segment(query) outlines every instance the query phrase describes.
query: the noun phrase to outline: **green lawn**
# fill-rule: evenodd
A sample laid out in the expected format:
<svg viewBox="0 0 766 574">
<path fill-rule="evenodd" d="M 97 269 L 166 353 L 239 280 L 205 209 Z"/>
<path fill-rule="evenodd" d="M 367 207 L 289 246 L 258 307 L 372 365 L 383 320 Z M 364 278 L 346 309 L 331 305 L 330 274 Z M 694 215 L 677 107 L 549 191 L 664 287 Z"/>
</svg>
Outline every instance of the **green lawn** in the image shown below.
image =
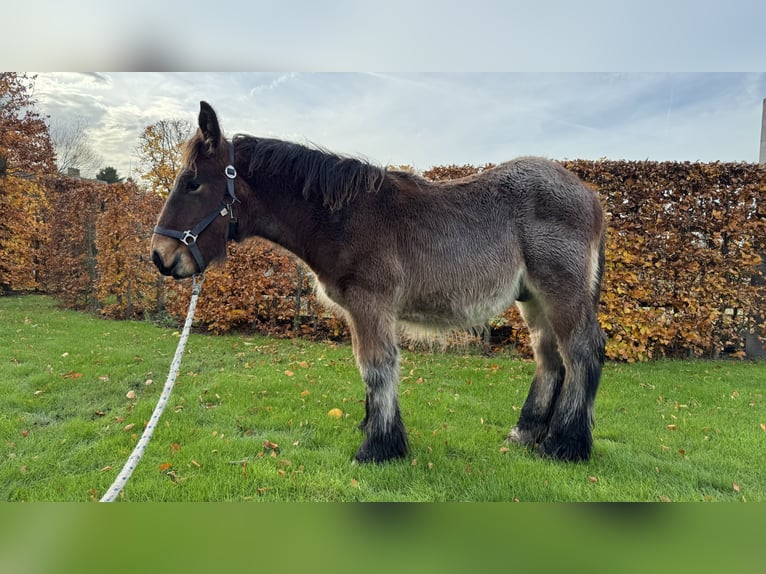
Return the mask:
<svg viewBox="0 0 766 574">
<path fill-rule="evenodd" d="M 408 460 L 380 465 L 356 465 L 351 460 L 362 438 L 356 426 L 364 414 L 364 390 L 348 345 L 239 336 L 191 335 L 173 394 L 147 452 L 120 498 L 126 501 L 717 501 L 766 501 L 766 404 L 763 400 L 766 362 L 661 361 L 645 364 L 607 364 L 597 400 L 593 458 L 589 463 L 569 464 L 540 459 L 534 453 L 502 443 L 523 403 L 535 364 L 505 356 L 488 357 L 443 353 L 404 353 L 400 397 L 412 449 Z M 178 340 L 178 331 L 144 323 L 104 321 L 85 314 L 60 310 L 52 300 L 41 296 L 0 297 L 0 501 L 96 501 L 108 488 L 133 448 L 156 403 Z"/>
</svg>

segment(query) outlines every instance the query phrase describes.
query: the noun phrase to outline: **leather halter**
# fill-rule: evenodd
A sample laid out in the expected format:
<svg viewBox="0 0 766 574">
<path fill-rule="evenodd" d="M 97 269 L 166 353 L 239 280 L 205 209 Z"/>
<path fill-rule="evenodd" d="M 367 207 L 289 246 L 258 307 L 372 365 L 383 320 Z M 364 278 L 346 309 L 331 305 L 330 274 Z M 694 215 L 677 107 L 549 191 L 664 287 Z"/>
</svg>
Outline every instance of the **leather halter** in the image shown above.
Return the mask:
<svg viewBox="0 0 766 574">
<path fill-rule="evenodd" d="M 227 193 L 215 211 L 204 218 L 192 228 L 184 231 L 178 231 L 158 226 L 154 227 L 154 233 L 178 239 L 182 243 L 188 247 L 201 273 L 205 270 L 206 265 L 197 244 L 197 237 L 218 217 L 229 216 L 229 224 L 227 240 L 235 239 L 237 232 L 237 226 L 238 222 L 233 211 L 233 205 L 239 201 L 235 194 L 234 187 L 234 180 L 237 175 L 234 165 L 234 147 L 233 142 L 229 142 L 229 158 L 230 162 L 223 171 L 227 179 Z"/>
</svg>

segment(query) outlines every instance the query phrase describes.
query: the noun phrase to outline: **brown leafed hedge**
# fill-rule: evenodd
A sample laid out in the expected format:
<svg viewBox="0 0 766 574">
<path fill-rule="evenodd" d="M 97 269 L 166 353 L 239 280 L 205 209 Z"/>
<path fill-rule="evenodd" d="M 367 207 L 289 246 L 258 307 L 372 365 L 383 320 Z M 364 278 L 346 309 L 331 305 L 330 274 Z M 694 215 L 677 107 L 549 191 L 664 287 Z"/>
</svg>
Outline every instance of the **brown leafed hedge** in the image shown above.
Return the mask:
<svg viewBox="0 0 766 574">
<path fill-rule="evenodd" d="M 738 354 L 743 353 L 745 332 L 755 328 L 753 317 L 763 309 L 766 292 L 757 279 L 761 273 L 761 254 L 766 253 L 766 166 L 740 163 L 601 162 L 573 161 L 563 164 L 599 191 L 608 215 L 609 236 L 602 304 L 601 323 L 611 339 L 607 350 L 609 357 L 629 360 L 650 358 L 654 356 L 717 355 L 723 352 Z"/>
<path fill-rule="evenodd" d="M 740 163 L 674 163 L 576 160 L 561 162 L 596 190 L 605 205 L 609 230 L 600 320 L 608 336 L 607 354 L 610 359 L 633 361 L 661 357 L 743 355 L 745 333 L 756 328 L 756 315 L 764 316 L 763 255 L 766 251 L 766 166 Z M 0 213 L 16 211 L 26 189 L 36 201 L 26 224 L 14 230 L 0 229 L 3 260 L 0 272 L 5 290 L 35 288 L 53 294 L 66 306 L 97 311 L 113 318 L 139 318 L 167 313 L 179 320 L 185 315 L 189 284 L 159 279 L 148 258 L 148 244 L 153 224 L 164 200 L 157 195 L 144 192 L 131 182 L 110 185 L 59 176 L 34 185 L 18 184 L 0 198 Z M 232 246 L 225 265 L 209 270 L 197 313 L 198 324 L 214 332 L 244 329 L 283 336 L 346 337 L 345 325 L 316 304 L 308 271 L 294 257 L 262 240 Z M 525 354 L 529 354 L 527 334 L 514 307 L 492 321 L 493 332 Z M 434 167 L 423 175 L 433 180 L 458 178 L 490 167 L 463 166 Z M 21 246 L 33 246 L 30 257 L 21 257 Z"/>
<path fill-rule="evenodd" d="M 143 192 L 132 182 L 110 184 L 73 178 L 58 177 L 47 180 L 48 206 L 45 215 L 49 230 L 41 276 L 40 289 L 55 296 L 67 307 L 97 311 L 108 317 L 127 319 L 141 318 L 157 314 L 162 310 L 165 293 L 164 281 L 159 278 L 149 258 L 148 246 L 156 216 L 164 203 L 161 197 Z"/>
</svg>

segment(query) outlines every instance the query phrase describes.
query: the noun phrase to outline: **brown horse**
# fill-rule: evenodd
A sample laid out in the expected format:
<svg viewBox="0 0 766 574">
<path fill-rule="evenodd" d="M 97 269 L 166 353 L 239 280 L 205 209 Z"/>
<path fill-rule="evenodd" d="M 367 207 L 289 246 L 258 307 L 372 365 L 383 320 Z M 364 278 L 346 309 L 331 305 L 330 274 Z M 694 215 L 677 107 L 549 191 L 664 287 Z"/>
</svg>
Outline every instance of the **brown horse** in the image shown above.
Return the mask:
<svg viewBox="0 0 766 574">
<path fill-rule="evenodd" d="M 588 460 L 592 446 L 593 406 L 604 359 L 605 337 L 596 320 L 604 261 L 605 228 L 600 201 L 578 178 L 554 162 L 538 158 L 519 158 L 473 176 L 439 184 L 414 175 L 380 168 L 365 162 L 284 141 L 238 135 L 228 142 L 223 136 L 214 110 L 201 101 L 199 129 L 186 146 L 183 166 L 161 213 L 151 244 L 153 260 L 161 273 L 180 279 L 203 272 L 210 262 L 225 258 L 227 240 L 241 241 L 256 235 L 284 247 L 302 259 L 315 275 L 318 293 L 345 317 L 350 327 L 356 362 L 366 386 L 366 414 L 360 426 L 366 435 L 355 459 L 379 462 L 405 456 L 409 448 L 397 398 L 400 356 L 397 335 L 399 327 L 454 329 L 479 326 L 516 302 L 530 330 L 537 365 L 530 391 L 508 441 L 537 448 L 540 454 L 564 460 Z"/>
</svg>

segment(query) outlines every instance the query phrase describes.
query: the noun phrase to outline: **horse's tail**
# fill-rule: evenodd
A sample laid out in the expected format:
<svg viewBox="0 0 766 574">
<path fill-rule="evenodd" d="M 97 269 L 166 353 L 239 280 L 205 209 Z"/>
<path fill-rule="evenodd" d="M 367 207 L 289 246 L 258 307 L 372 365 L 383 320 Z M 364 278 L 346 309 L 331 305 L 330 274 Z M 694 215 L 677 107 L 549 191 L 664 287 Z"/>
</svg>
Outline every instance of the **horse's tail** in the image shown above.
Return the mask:
<svg viewBox="0 0 766 574">
<path fill-rule="evenodd" d="M 602 209 L 598 209 L 598 236 L 594 238 L 591 248 L 591 294 L 594 307 L 598 314 L 599 303 L 605 264 L 606 234 L 606 223 L 603 217 Z"/>
</svg>

